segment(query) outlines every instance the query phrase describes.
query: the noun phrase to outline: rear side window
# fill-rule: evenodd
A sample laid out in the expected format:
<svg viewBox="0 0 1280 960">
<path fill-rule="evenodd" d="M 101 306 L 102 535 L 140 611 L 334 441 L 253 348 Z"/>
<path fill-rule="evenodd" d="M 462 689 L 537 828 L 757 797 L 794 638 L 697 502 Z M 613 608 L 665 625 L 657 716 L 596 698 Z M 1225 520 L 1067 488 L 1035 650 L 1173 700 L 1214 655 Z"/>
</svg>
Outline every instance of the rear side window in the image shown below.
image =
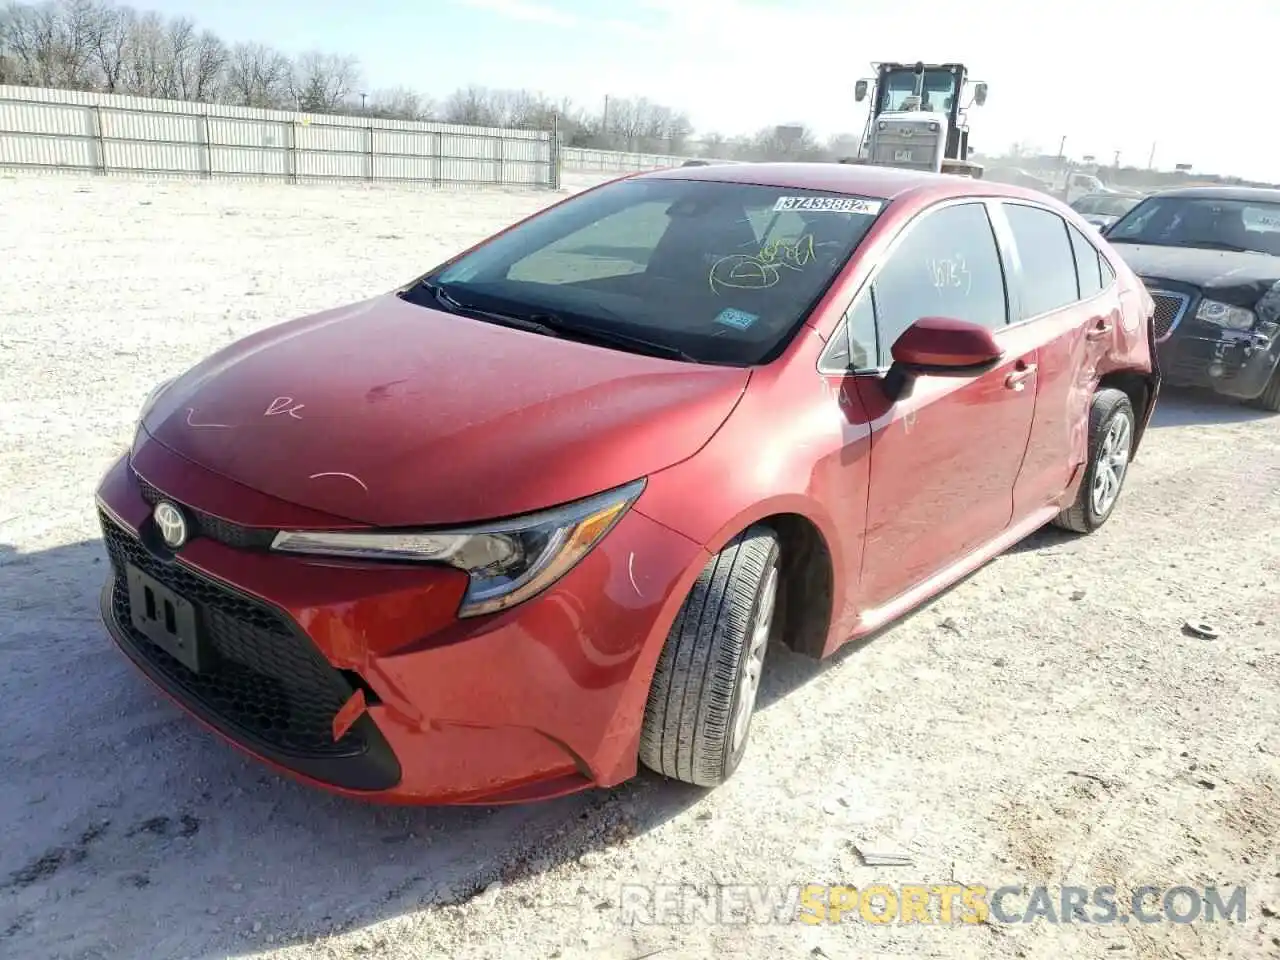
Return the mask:
<svg viewBox="0 0 1280 960">
<path fill-rule="evenodd" d="M 889 356 L 892 345 L 905 329 L 923 317 L 947 317 L 977 323 L 997 330 L 1008 323 L 1007 297 L 1002 266 L 993 230 L 984 204 L 975 202 L 954 205 L 922 215 L 879 271 L 872 286 L 881 361 Z"/>
<path fill-rule="evenodd" d="M 1065 307 L 1079 298 L 1075 257 L 1064 220 L 1049 210 L 1018 204 L 1005 204 L 1004 208 L 1017 246 L 1022 268 L 1021 300 L 1023 320 Z"/>
<path fill-rule="evenodd" d="M 1068 224 L 1067 227 L 1074 255 L 1079 284 L 1079 299 L 1087 299 L 1099 293 L 1105 285 L 1102 278 L 1102 258 L 1096 249 L 1078 229 Z"/>
</svg>

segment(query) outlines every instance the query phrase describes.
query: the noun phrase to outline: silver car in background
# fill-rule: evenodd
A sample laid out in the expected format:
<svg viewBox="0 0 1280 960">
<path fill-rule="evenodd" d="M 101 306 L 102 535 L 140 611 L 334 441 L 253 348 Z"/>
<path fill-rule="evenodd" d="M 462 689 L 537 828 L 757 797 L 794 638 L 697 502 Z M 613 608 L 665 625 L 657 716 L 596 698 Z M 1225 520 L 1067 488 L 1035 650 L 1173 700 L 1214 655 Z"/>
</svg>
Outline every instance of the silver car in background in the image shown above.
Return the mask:
<svg viewBox="0 0 1280 960">
<path fill-rule="evenodd" d="M 1071 202 L 1070 206 L 1088 222 L 1101 230 L 1115 222 L 1143 199 L 1142 195 L 1120 195 L 1112 193 L 1102 194 L 1095 193 L 1080 197 Z"/>
</svg>

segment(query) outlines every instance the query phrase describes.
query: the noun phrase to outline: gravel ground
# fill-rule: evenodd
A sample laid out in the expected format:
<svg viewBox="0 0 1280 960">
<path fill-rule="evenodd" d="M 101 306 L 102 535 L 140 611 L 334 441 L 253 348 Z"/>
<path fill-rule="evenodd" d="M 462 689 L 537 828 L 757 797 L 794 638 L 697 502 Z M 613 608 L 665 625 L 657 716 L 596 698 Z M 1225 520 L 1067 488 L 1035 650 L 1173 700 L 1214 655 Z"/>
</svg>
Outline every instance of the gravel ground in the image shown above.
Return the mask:
<svg viewBox="0 0 1280 960">
<path fill-rule="evenodd" d="M 1207 398 L 1168 393 L 1112 523 L 1090 539 L 1041 533 L 872 642 L 819 667 L 777 650 L 771 655 L 751 749 L 733 782 L 709 794 L 644 776 L 613 790 L 515 810 L 404 810 L 343 802 L 275 777 L 206 734 L 169 705 L 113 650 L 95 615 L 105 562 L 91 510 L 95 480 L 125 442 L 147 388 L 231 340 L 265 325 L 390 288 L 451 251 L 548 202 L 548 195 L 411 193 L 391 190 L 0 177 L 0 937 L 0 955 L 16 957 L 388 957 L 770 957 L 1259 957 L 1280 955 L 1280 535 L 1280 420 Z M 753 923 L 631 923 L 620 907 L 623 884 L 809 883 L 984 883 L 988 884 L 1249 885 L 1244 924 L 976 925 Z M 910 856 L 911 866 L 864 866 L 857 850 L 872 844 Z M 1212 641 L 1184 634 L 1186 620 L 1211 621 L 1221 634 Z"/>
</svg>

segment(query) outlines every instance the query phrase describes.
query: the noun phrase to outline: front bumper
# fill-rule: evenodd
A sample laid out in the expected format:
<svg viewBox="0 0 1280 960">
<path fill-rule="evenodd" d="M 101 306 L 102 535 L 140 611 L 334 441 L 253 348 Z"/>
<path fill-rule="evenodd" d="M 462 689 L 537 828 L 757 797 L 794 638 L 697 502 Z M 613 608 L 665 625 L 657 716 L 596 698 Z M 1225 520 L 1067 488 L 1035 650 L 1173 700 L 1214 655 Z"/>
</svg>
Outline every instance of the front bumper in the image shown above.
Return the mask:
<svg viewBox="0 0 1280 960">
<path fill-rule="evenodd" d="M 112 569 L 101 598 L 102 619 L 120 649 L 171 698 L 222 737 L 278 769 L 334 792 L 397 803 L 493 804 L 546 798 L 623 781 L 635 773 L 637 745 L 652 669 L 685 592 L 708 557 L 701 547 L 631 509 L 580 564 L 548 591 L 509 611 L 462 622 L 453 617 L 466 582 L 459 571 L 415 565 L 385 565 L 274 554 L 260 548 L 265 532 L 235 525 L 233 516 L 198 515 L 197 534 L 174 555 L 159 540 L 150 511 L 157 492 L 186 507 L 247 498 L 242 514 L 256 524 L 272 511 L 264 498 L 181 458 L 150 441 L 113 464 L 100 483 L 97 502 Z M 196 674 L 151 642 L 132 624 L 125 564 L 133 565 L 193 604 L 211 656 Z M 333 718 L 355 708 L 354 723 L 343 733 Z"/>
<path fill-rule="evenodd" d="M 1159 359 L 1166 385 L 1207 388 L 1224 395 L 1240 399 L 1254 399 L 1263 392 L 1280 363 L 1280 335 L 1270 341 L 1248 334 L 1221 336 L 1199 336 L 1191 331 L 1175 330 L 1172 335 L 1158 346 Z"/>
</svg>

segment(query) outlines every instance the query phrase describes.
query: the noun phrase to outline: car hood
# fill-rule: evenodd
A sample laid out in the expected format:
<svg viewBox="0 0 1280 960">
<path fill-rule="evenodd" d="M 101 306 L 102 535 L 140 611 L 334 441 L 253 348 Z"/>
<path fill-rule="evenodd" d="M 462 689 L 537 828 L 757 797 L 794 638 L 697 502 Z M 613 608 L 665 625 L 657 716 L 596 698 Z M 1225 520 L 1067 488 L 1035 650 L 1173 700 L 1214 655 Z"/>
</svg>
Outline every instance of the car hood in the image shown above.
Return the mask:
<svg viewBox="0 0 1280 960">
<path fill-rule="evenodd" d="M 677 463 L 695 453 L 723 423 L 741 396 L 749 377 L 748 369 L 683 363 L 537 335 L 412 305 L 393 294 L 263 330 L 207 358 L 160 393 L 141 424 L 153 439 L 191 461 L 274 497 L 359 523 L 386 526 L 453 524 L 521 514 L 600 492 Z"/>
<path fill-rule="evenodd" d="M 1280 258 L 1261 253 L 1222 251 L 1194 248 L 1122 243 L 1113 243 L 1113 247 L 1135 273 L 1146 281 L 1174 281 L 1192 285 L 1202 290 L 1206 296 L 1253 310 L 1265 296 L 1269 303 L 1280 291 Z"/>
</svg>

